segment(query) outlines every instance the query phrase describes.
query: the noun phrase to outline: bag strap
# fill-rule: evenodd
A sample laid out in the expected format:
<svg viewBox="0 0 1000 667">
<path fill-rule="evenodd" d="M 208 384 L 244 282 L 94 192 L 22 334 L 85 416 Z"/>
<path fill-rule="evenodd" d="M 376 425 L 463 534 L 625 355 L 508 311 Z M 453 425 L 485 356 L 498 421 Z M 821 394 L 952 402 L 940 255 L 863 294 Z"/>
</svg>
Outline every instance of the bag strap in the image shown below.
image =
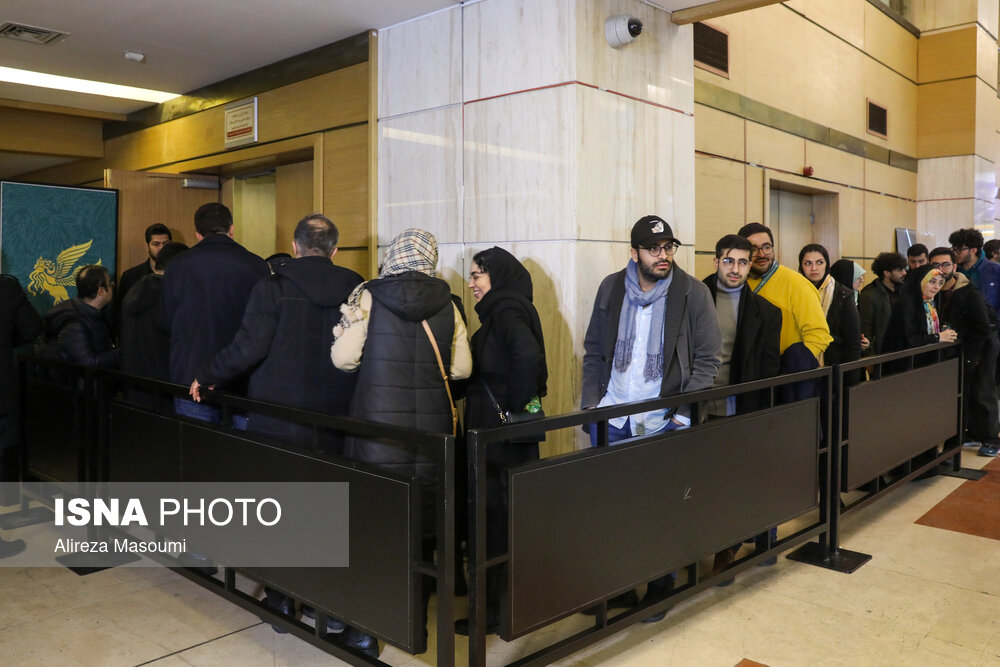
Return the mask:
<svg viewBox="0 0 1000 667">
<path fill-rule="evenodd" d="M 457 435 L 457 425 L 458 417 L 457 412 L 452 395 L 447 375 L 438 346 L 427 320 L 422 320 L 422 325 L 432 346 L 448 397 L 452 419 L 452 435 Z"/>
</svg>

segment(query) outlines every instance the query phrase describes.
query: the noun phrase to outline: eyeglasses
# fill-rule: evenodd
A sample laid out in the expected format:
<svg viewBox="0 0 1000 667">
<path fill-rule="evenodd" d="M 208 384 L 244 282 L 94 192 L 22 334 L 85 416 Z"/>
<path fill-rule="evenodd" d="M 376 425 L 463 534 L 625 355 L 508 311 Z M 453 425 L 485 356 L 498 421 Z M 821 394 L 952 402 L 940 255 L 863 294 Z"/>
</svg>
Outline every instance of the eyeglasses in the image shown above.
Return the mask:
<svg viewBox="0 0 1000 667">
<path fill-rule="evenodd" d="M 935 262 L 930 264 L 931 267 L 935 269 L 950 269 L 954 264 L 950 262 Z"/>
<path fill-rule="evenodd" d="M 653 258 L 660 257 L 662 253 L 669 257 L 675 254 L 679 244 L 673 243 L 667 243 L 667 244 L 650 247 L 643 247 Z"/>
<path fill-rule="evenodd" d="M 746 259 L 737 259 L 730 257 L 725 257 L 720 260 L 720 262 L 726 269 L 730 269 L 734 266 L 738 264 L 739 268 L 746 268 L 750 266 L 750 261 Z"/>
<path fill-rule="evenodd" d="M 773 251 L 774 247 L 771 243 L 767 243 L 760 246 L 753 246 L 752 256 L 756 256 L 758 255 L 765 256 L 770 255 Z"/>
<path fill-rule="evenodd" d="M 970 249 L 971 248 L 959 246 L 953 246 L 952 249 L 954 252 L 959 253 L 963 252 Z"/>
</svg>

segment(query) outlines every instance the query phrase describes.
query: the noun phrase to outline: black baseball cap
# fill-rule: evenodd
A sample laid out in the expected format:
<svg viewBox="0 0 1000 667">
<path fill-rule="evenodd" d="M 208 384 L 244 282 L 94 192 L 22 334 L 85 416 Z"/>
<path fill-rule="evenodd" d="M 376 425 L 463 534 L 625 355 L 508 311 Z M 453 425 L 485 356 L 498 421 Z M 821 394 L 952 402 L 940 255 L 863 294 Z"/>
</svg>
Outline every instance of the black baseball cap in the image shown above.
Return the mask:
<svg viewBox="0 0 1000 667">
<path fill-rule="evenodd" d="M 631 243 L 632 247 L 646 247 L 650 244 L 664 240 L 670 240 L 680 245 L 681 241 L 675 237 L 669 224 L 660 217 L 653 215 L 647 215 L 638 220 L 633 227 L 631 231 Z"/>
</svg>

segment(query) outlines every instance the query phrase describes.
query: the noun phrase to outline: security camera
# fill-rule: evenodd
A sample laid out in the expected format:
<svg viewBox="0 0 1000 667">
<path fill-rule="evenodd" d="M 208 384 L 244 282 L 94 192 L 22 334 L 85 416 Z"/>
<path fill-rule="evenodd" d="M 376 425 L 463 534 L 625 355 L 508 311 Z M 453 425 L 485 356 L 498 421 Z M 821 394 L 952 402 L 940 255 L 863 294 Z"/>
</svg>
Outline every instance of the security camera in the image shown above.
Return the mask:
<svg viewBox="0 0 1000 667">
<path fill-rule="evenodd" d="M 609 17 L 605 23 L 605 36 L 607 41 L 612 48 L 619 48 L 635 41 L 641 33 L 643 29 L 643 22 L 638 18 L 628 15 L 623 14 Z"/>
</svg>

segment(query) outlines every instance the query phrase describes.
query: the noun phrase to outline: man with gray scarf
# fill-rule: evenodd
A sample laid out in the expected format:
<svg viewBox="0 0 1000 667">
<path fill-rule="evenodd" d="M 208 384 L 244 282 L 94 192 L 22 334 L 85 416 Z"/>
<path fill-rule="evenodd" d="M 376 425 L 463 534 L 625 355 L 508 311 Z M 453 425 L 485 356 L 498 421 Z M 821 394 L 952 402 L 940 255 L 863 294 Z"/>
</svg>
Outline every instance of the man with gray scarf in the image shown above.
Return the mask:
<svg viewBox="0 0 1000 667">
<path fill-rule="evenodd" d="M 584 343 L 583 379 L 581 408 L 586 409 L 642 401 L 710 388 L 718 371 L 721 358 L 721 333 L 712 296 L 708 288 L 673 264 L 673 258 L 680 243 L 667 222 L 655 215 L 647 215 L 636 222 L 631 231 L 631 259 L 625 269 L 606 277 L 599 288 Z M 687 405 L 676 409 L 663 409 L 608 420 L 609 443 L 690 426 L 690 413 Z M 669 591 L 673 582 L 672 576 L 649 583 L 647 595 L 661 595 Z M 610 606 L 632 606 L 637 595 L 633 591 L 608 602 Z M 595 423 L 591 428 L 591 441 L 596 445 L 597 431 Z M 663 614 L 657 614 L 646 621 L 660 620 Z"/>
</svg>

